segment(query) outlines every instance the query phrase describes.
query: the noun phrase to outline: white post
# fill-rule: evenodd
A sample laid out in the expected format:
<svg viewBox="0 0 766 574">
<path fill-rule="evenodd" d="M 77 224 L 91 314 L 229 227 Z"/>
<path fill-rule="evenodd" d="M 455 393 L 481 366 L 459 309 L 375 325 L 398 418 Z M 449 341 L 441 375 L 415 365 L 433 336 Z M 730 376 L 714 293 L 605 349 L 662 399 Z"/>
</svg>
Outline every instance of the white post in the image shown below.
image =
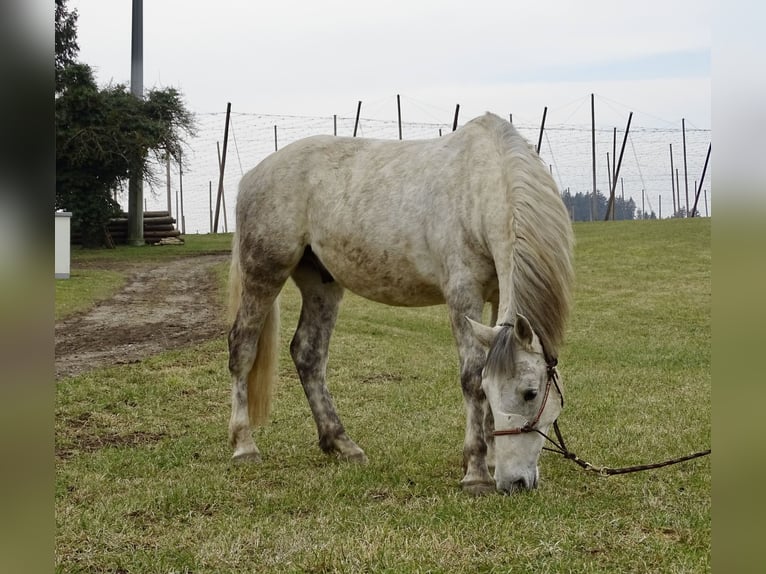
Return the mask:
<svg viewBox="0 0 766 574">
<path fill-rule="evenodd" d="M 70 277 L 70 266 L 71 248 L 70 244 L 71 238 L 71 212 L 55 212 L 55 279 L 65 279 Z"/>
</svg>

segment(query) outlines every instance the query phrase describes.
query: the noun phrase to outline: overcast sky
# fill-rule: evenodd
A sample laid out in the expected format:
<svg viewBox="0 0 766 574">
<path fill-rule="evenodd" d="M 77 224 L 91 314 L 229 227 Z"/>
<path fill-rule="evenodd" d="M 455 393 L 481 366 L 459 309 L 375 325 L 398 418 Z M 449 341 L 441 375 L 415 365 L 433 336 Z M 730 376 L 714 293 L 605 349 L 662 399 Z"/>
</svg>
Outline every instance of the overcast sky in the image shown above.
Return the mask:
<svg viewBox="0 0 766 574">
<path fill-rule="evenodd" d="M 597 109 L 597 123 L 623 126 L 629 109 L 640 115 L 641 126 L 677 124 L 683 116 L 692 127 L 709 128 L 711 111 L 710 80 L 712 2 L 692 0 L 621 2 L 611 0 L 513 2 L 506 0 L 397 0 L 371 2 L 343 0 L 215 1 L 161 0 L 144 2 L 144 87 L 178 87 L 194 112 L 224 111 L 228 100 L 237 111 L 270 114 L 354 116 L 358 99 L 363 101 L 363 117 L 395 118 L 395 94 L 403 94 L 405 121 L 449 121 L 457 103 L 461 105 L 461 123 L 488 110 L 538 122 L 544 106 L 549 106 L 549 123 L 590 123 L 590 107 L 581 105 L 593 93 L 612 105 Z M 80 59 L 94 68 L 100 84 L 130 82 L 131 0 L 69 0 L 69 8 L 78 10 Z"/>
</svg>

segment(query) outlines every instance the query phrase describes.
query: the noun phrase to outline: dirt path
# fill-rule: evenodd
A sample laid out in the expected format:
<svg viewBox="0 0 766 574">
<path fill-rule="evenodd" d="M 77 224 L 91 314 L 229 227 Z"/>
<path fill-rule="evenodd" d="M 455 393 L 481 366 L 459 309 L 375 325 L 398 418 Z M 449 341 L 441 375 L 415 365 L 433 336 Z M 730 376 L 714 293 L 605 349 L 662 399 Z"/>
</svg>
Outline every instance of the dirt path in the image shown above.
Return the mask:
<svg viewBox="0 0 766 574">
<path fill-rule="evenodd" d="M 137 362 L 146 357 L 167 350 L 186 346 L 225 335 L 224 311 L 217 281 L 212 271 L 213 266 L 229 259 L 229 254 L 219 254 L 183 258 L 150 266 L 135 267 L 123 289 L 111 299 L 101 302 L 90 310 L 55 323 L 55 356 L 56 378 L 73 376 L 98 367 Z"/>
</svg>

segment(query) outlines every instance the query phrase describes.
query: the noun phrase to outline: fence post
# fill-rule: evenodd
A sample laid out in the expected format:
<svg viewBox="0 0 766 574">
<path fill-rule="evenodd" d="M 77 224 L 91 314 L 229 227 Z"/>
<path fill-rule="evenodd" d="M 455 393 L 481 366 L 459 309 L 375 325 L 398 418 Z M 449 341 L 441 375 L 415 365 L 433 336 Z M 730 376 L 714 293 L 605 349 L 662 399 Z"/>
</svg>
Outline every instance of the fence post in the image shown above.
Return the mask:
<svg viewBox="0 0 766 574">
<path fill-rule="evenodd" d="M 673 202 L 673 216 L 677 213 L 678 209 L 676 205 L 676 193 L 674 177 L 673 178 L 674 171 L 673 158 L 672 147 L 672 143 L 669 144 L 670 153 L 671 175 L 671 179 Z"/>
<path fill-rule="evenodd" d="M 180 199 L 181 203 L 180 208 L 181 230 L 182 234 L 185 234 L 185 216 L 184 211 L 183 188 L 183 170 L 182 155 L 179 149 L 179 183 Z"/>
<path fill-rule="evenodd" d="M 702 173 L 699 184 L 699 187 L 696 192 L 695 197 L 694 205 L 692 211 L 692 217 L 696 211 L 701 189 L 703 184 L 706 171 L 711 152 L 712 142 L 709 145 Z"/>
<path fill-rule="evenodd" d="M 595 125 L 595 112 L 594 95 L 592 92 L 591 97 L 591 107 L 592 127 L 591 131 L 592 135 L 592 191 L 591 214 L 591 221 L 596 220 L 597 218 L 597 195 L 596 172 L 596 160 Z"/>
<path fill-rule="evenodd" d="M 631 110 L 629 116 L 618 162 L 613 175 L 613 182 L 611 186 L 611 191 L 609 201 L 606 212 L 605 221 L 608 220 L 611 211 L 613 219 L 614 195 L 614 189 L 616 185 L 617 178 L 620 170 L 625 148 L 626 143 L 629 133 L 633 113 Z"/>
<path fill-rule="evenodd" d="M 362 103 L 361 99 L 358 103 L 355 122 L 353 134 L 353 138 L 357 136 L 357 132 L 360 116 L 360 112 Z"/>
<path fill-rule="evenodd" d="M 546 117 L 547 115 L 547 106 L 545 106 L 544 109 L 542 120 L 540 128 L 539 136 L 536 150 L 538 155 L 540 154 L 541 143 L 543 135 Z"/>
<path fill-rule="evenodd" d="M 214 221 L 213 233 L 217 233 L 220 209 L 221 199 L 223 192 L 223 181 L 225 170 L 226 153 L 227 149 L 228 135 L 231 106 L 230 101 L 227 106 L 224 135 L 223 152 L 221 159 L 219 178 L 218 193 L 216 203 L 216 207 Z"/>
<path fill-rule="evenodd" d="M 689 177 L 687 173 L 686 164 L 686 119 L 681 118 L 681 135 L 683 136 L 684 150 L 684 187 L 686 190 L 686 217 L 691 217 L 689 214 Z"/>
</svg>

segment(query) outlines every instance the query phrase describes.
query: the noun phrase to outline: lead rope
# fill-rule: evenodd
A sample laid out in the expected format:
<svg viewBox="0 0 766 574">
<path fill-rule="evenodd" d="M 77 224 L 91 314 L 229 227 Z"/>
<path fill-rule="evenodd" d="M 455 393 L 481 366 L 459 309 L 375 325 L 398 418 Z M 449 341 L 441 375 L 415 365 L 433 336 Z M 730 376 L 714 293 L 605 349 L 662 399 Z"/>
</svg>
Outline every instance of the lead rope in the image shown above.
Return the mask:
<svg viewBox="0 0 766 574">
<path fill-rule="evenodd" d="M 530 429 L 542 436 L 556 448 L 543 447 L 544 449 L 561 455 L 566 459 L 571 460 L 587 471 L 593 472 L 602 476 L 607 476 L 624 474 L 659 468 L 683 462 L 711 454 L 711 449 L 706 450 L 656 463 L 617 468 L 596 466 L 584 460 L 571 451 L 567 448 L 556 420 L 553 425 L 558 442 L 555 441 L 546 434 L 538 429 Z"/>
</svg>

